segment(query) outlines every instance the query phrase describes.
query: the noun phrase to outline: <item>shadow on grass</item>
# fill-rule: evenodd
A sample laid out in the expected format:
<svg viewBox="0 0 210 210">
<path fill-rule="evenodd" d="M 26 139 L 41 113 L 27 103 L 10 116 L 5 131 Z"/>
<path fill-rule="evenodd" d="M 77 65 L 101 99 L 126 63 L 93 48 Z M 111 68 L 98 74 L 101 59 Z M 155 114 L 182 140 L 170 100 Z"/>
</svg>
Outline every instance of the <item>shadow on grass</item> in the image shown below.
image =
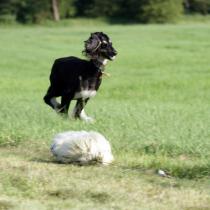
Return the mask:
<svg viewBox="0 0 210 210">
<path fill-rule="evenodd" d="M 14 205 L 7 201 L 1 200 L 0 201 L 0 210 L 9 210 L 13 209 Z"/>
<path fill-rule="evenodd" d="M 155 162 L 151 162 L 147 167 L 145 167 L 142 165 L 135 165 L 128 167 L 124 167 L 124 169 L 135 171 L 141 171 L 142 173 L 151 174 L 159 174 L 156 172 L 160 169 L 163 170 L 167 174 L 172 177 L 184 179 L 199 179 L 210 176 L 210 165 L 193 165 L 195 166 L 184 164 L 172 164 L 170 163 L 165 165 L 159 162 L 153 161 Z"/>
<path fill-rule="evenodd" d="M 37 158 L 34 158 L 30 159 L 30 161 L 40 163 L 54 164 L 57 165 L 69 165 L 78 166 L 82 166 L 89 167 L 94 165 L 96 166 L 100 166 L 101 164 L 95 161 L 92 161 L 86 164 L 83 163 L 83 164 L 80 162 L 62 162 L 52 159 L 47 159 Z"/>
<path fill-rule="evenodd" d="M 49 165 L 49 163 L 53 164 L 57 164 L 59 163 L 55 161 L 50 159 L 34 158 L 30 159 L 31 162 L 44 163 L 48 163 Z M 60 164 L 61 164 L 61 163 L 60 162 Z"/>
<path fill-rule="evenodd" d="M 91 191 L 89 190 L 85 191 L 81 192 L 83 191 L 67 188 L 62 188 L 58 189 L 50 191 L 47 192 L 48 196 L 59 199 L 66 200 L 70 198 L 78 199 L 83 200 L 88 199 L 94 201 L 92 202 L 100 203 L 104 203 L 109 202 L 112 198 L 112 196 L 106 192 L 100 191 Z"/>
</svg>

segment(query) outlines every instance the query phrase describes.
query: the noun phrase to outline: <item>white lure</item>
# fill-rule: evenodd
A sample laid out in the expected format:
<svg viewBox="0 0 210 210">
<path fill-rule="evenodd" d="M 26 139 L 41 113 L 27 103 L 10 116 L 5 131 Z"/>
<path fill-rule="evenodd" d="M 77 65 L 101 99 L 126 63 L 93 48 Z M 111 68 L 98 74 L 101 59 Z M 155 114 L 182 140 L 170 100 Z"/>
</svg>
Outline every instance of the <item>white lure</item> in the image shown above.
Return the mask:
<svg viewBox="0 0 210 210">
<path fill-rule="evenodd" d="M 83 165 L 95 162 L 102 163 L 100 164 L 106 165 L 110 164 L 113 160 L 114 159 L 111 151 L 111 147 L 108 141 L 103 135 L 97 132 L 91 131 L 90 132 L 84 131 L 69 131 L 67 132 L 59 133 L 53 138 L 53 142 L 51 146 L 51 151 L 52 153 L 59 162 L 68 163 L 78 163 L 82 165 Z"/>
</svg>

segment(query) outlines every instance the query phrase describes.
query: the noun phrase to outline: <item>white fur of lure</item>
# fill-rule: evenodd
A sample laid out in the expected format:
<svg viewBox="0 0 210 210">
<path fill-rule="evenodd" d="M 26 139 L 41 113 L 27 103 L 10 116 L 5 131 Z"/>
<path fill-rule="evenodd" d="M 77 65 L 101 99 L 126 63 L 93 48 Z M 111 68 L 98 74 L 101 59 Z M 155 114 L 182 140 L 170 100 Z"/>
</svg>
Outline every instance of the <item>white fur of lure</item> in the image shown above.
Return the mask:
<svg viewBox="0 0 210 210">
<path fill-rule="evenodd" d="M 110 164 L 113 160 L 114 159 L 111 151 L 111 147 L 108 140 L 101 134 L 97 132 L 91 131 L 90 132 L 84 131 L 69 131 L 61 133 L 60 133 L 56 135 L 53 139 L 53 142 L 51 146 L 51 151 L 54 156 L 55 156 L 57 161 L 64 163 L 78 163 L 82 165 L 91 164 L 89 163 L 97 162 L 106 165 Z"/>
</svg>

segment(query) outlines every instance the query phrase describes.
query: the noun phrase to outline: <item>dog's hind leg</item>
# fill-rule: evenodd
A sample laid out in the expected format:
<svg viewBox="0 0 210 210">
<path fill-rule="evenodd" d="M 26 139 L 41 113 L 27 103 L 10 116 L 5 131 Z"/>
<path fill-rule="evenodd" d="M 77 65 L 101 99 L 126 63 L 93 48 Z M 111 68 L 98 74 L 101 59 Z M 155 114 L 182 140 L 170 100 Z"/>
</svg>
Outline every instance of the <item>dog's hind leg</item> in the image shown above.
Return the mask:
<svg viewBox="0 0 210 210">
<path fill-rule="evenodd" d="M 53 105 L 53 109 L 57 112 L 59 112 L 59 111 L 61 104 L 57 102 L 56 97 L 52 97 L 50 100 L 51 104 Z"/>
<path fill-rule="evenodd" d="M 93 122 L 94 120 L 94 119 L 86 115 L 85 110 L 84 112 L 84 108 L 86 104 L 89 99 L 84 99 L 86 100 L 80 99 L 78 99 L 74 109 L 72 113 L 72 117 L 76 119 L 78 118 L 86 122 Z"/>
<path fill-rule="evenodd" d="M 73 99 L 73 94 L 69 94 L 69 95 L 62 96 L 61 99 L 61 104 L 58 112 L 66 115 L 68 114 L 68 112 L 71 100 Z"/>
<path fill-rule="evenodd" d="M 55 94 L 54 93 L 51 86 L 50 86 L 48 90 L 46 95 L 45 95 L 43 99 L 44 99 L 45 103 L 47 104 L 55 110 L 57 111 L 59 109 L 60 105 L 56 100 Z"/>
</svg>

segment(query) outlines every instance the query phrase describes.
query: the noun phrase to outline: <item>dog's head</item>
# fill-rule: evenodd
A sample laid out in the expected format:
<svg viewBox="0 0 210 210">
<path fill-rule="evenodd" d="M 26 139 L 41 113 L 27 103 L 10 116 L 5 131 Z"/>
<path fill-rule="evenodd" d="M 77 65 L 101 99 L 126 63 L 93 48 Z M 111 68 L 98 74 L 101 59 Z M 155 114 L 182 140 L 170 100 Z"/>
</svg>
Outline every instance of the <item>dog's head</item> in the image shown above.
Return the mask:
<svg viewBox="0 0 210 210">
<path fill-rule="evenodd" d="M 92 59 L 97 59 L 100 57 L 104 58 L 105 59 L 114 60 L 115 56 L 117 55 L 117 51 L 113 48 L 112 43 L 110 39 L 107 35 L 102 32 L 94 32 L 96 33 L 91 33 L 91 35 L 88 40 L 85 41 L 85 48 L 83 52 L 84 52 L 86 56 Z"/>
</svg>

